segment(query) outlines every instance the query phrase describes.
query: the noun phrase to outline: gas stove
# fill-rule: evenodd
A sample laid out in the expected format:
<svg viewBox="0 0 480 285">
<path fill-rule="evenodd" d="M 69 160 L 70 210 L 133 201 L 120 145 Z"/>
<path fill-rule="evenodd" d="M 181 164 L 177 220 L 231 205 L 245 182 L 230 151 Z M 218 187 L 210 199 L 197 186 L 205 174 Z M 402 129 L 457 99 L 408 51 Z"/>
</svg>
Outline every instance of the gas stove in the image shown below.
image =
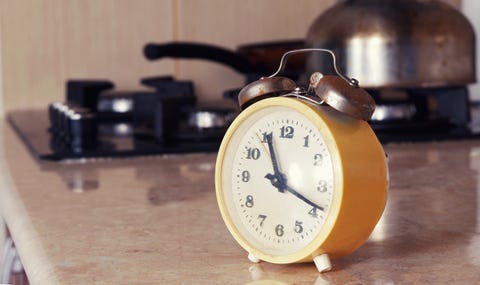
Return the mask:
<svg viewBox="0 0 480 285">
<path fill-rule="evenodd" d="M 69 80 L 66 85 L 66 97 L 64 101 L 53 103 L 43 110 L 14 111 L 8 114 L 8 120 L 35 156 L 41 159 L 55 160 L 106 157 L 122 157 L 140 155 L 204 152 L 216 152 L 226 130 L 239 111 L 236 105 L 239 89 L 226 90 L 220 98 L 226 107 L 211 107 L 199 106 L 192 81 L 181 81 L 169 76 L 142 79 L 141 83 L 150 89 L 146 91 L 124 92 L 114 89 L 114 83 L 106 80 Z M 370 123 L 381 143 L 450 140 L 480 138 L 480 130 L 478 122 L 471 120 L 471 105 L 466 85 L 431 88 L 374 89 L 367 90 L 375 99 L 377 106 Z M 216 61 L 227 65 L 245 75 L 246 83 L 256 80 L 262 75 L 269 74 L 266 70 L 261 70 L 247 61 L 246 57 L 223 49 L 207 47 L 203 45 L 181 44 L 169 44 L 165 45 L 145 45 L 145 57 L 153 61 L 163 57 L 196 58 Z M 288 77 L 300 81 L 304 76 L 302 69 L 291 69 L 286 71 Z M 298 83 L 306 88 L 308 84 Z"/>
<path fill-rule="evenodd" d="M 109 81 L 87 80 L 72 80 L 67 82 L 66 101 L 53 103 L 48 106 L 48 110 L 28 110 L 11 112 L 8 116 L 9 121 L 34 155 L 40 159 L 54 160 L 107 157 L 124 157 L 142 155 L 202 152 L 216 152 L 227 128 L 238 112 L 234 105 L 234 100 L 238 91 L 234 89 L 224 92 L 224 100 L 231 103 L 232 108 L 198 108 L 192 81 L 179 81 L 169 76 L 143 79 L 142 83 L 152 88 L 152 91 L 124 92 L 115 91 L 113 83 Z M 471 108 L 478 109 L 476 105 L 470 104 L 466 86 L 441 88 L 426 88 L 406 90 L 369 90 L 378 105 L 370 123 L 382 143 L 432 141 L 480 138 L 480 130 L 471 119 Z"/>
<path fill-rule="evenodd" d="M 11 112 L 8 116 L 8 120 L 35 156 L 41 159 L 54 160 L 107 157 L 121 157 L 141 155 L 201 152 L 216 152 L 226 129 L 235 116 L 237 111 L 234 107 L 198 107 L 192 81 L 179 81 L 169 76 L 143 79 L 142 83 L 150 87 L 151 91 L 125 92 L 115 91 L 113 83 L 109 81 L 91 80 L 69 80 L 66 85 L 66 101 L 49 104 L 48 110 L 28 110 Z"/>
</svg>

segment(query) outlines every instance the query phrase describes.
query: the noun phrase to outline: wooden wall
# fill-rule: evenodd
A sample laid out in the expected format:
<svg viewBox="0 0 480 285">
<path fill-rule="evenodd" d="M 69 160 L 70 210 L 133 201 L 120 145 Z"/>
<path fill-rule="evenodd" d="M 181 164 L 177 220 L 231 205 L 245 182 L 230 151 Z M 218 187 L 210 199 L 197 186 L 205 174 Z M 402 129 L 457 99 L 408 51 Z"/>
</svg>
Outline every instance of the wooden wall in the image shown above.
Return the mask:
<svg viewBox="0 0 480 285">
<path fill-rule="evenodd" d="M 140 1 L 118 0 L 97 1 L 93 0 L 69 0 L 9 1 L 0 2 L 1 49 L 3 80 L 3 102 L 5 110 L 9 110 L 28 107 L 45 107 L 48 102 L 64 99 L 64 86 L 66 78 L 109 78 L 114 80 L 120 88 L 135 88 L 140 76 L 156 73 L 160 71 L 159 67 L 145 61 L 141 53 L 144 42 L 154 39 L 169 40 L 173 38 L 173 6 L 171 1 L 144 0 Z M 174 65 L 172 61 L 165 61 L 162 66 L 168 72 L 172 73 Z"/>
<path fill-rule="evenodd" d="M 140 88 L 139 81 L 140 77 L 171 74 L 181 79 L 193 80 L 201 101 L 215 101 L 220 99 L 223 90 L 242 86 L 243 76 L 220 64 L 198 60 L 176 60 L 166 59 L 150 62 L 143 58 L 142 51 L 143 45 L 148 42 L 164 42 L 177 40 L 210 43 L 233 49 L 242 44 L 304 37 L 307 29 L 315 17 L 336 1 L 334 0 L 245 0 L 239 1 L 217 0 L 47 0 L 26 1 L 0 0 L 0 112 L 24 108 L 45 108 L 49 102 L 63 99 L 65 81 L 70 78 L 92 78 L 109 79 L 115 82 L 118 90 L 134 90 Z M 460 0 L 448 0 L 457 7 Z"/>
</svg>

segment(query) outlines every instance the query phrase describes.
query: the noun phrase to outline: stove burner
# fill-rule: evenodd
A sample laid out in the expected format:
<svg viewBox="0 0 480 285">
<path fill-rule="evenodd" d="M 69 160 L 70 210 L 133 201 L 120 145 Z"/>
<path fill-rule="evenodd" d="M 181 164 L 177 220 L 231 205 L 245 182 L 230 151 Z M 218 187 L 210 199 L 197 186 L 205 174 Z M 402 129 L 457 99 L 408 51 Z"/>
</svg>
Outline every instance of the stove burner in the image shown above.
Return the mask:
<svg viewBox="0 0 480 285">
<path fill-rule="evenodd" d="M 467 87 L 463 86 L 458 87 L 426 88 L 395 90 L 369 90 L 369 93 L 374 97 L 377 104 L 377 109 L 373 115 L 370 124 L 379 138 L 382 142 L 409 141 L 426 141 L 452 139 L 473 138 L 479 136 L 469 128 L 470 120 L 470 106 Z"/>
</svg>

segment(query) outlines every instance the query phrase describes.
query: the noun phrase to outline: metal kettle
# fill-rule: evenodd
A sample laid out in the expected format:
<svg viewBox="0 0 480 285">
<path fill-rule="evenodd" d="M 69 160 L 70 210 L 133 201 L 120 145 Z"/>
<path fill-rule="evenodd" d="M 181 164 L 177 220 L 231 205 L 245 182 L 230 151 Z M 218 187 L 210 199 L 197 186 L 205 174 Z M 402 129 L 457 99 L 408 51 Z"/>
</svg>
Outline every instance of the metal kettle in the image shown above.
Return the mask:
<svg viewBox="0 0 480 285">
<path fill-rule="evenodd" d="M 329 49 L 334 51 L 340 60 L 338 65 L 345 74 L 359 80 L 364 88 L 380 88 L 387 87 L 410 88 L 450 86 L 464 85 L 475 81 L 475 36 L 471 24 L 461 13 L 449 5 L 439 1 L 429 0 L 346 0 L 335 4 L 316 19 L 308 30 L 306 42 L 307 47 Z M 320 70 L 333 70 L 329 59 L 317 54 L 312 54 L 308 56 L 306 69 L 308 73 Z"/>
</svg>

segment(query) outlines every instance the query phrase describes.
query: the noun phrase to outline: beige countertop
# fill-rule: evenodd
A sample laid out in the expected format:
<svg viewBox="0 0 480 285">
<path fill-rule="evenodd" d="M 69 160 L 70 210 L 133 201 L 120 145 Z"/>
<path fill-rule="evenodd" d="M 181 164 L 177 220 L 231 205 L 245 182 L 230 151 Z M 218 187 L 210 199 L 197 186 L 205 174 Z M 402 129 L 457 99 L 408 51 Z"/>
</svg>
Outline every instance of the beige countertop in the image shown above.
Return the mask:
<svg viewBox="0 0 480 285">
<path fill-rule="evenodd" d="M 245 253 L 233 240 L 223 223 L 216 205 L 213 177 L 215 154 L 176 155 L 66 163 L 36 161 L 9 127 L 3 124 L 1 131 L 0 174 L 0 210 L 15 242 L 31 284 L 384 284 L 472 284 L 480 279 L 480 141 L 470 141 L 393 145 L 387 145 L 385 149 L 389 156 L 391 183 L 385 213 L 368 241 L 354 254 L 333 262 L 335 270 L 325 274 L 319 274 L 313 264 L 275 265 L 265 263 L 253 264 L 248 261 Z"/>
</svg>

